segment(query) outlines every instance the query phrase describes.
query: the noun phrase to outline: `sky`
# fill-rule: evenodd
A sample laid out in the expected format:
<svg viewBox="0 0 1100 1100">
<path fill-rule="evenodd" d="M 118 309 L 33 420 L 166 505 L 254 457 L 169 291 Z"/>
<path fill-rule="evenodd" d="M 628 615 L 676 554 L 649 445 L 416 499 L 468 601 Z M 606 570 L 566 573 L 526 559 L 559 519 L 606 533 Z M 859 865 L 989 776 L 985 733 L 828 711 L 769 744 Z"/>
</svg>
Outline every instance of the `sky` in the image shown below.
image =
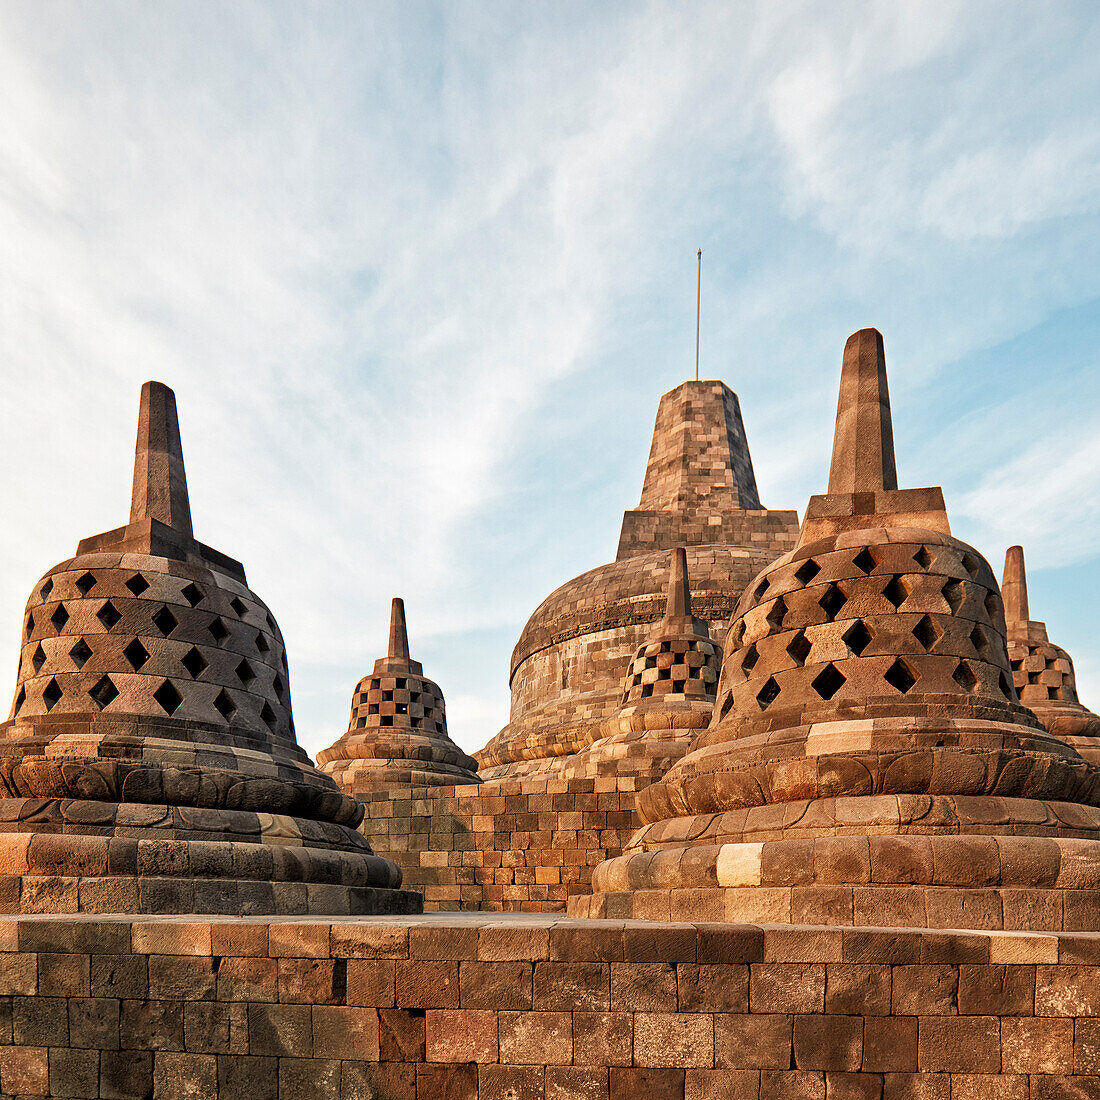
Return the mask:
<svg viewBox="0 0 1100 1100">
<path fill-rule="evenodd" d="M 154 377 L 176 389 L 196 537 L 239 559 L 285 634 L 299 740 L 313 755 L 345 731 L 353 686 L 384 650 L 391 596 L 405 598 L 412 653 L 445 691 L 452 737 L 472 752 L 507 722 L 509 654 L 530 612 L 561 582 L 613 558 L 623 511 L 637 505 L 658 399 L 694 371 L 695 249 L 703 248 L 701 376 L 722 379 L 739 394 L 764 505 L 799 509 L 825 486 L 843 341 L 872 324 L 885 334 L 900 485 L 943 485 L 954 534 L 978 546 L 1000 574 L 1007 545 L 1025 545 L 1032 613 L 1075 658 L 1082 701 L 1100 709 L 1100 589 L 1093 583 L 1100 557 L 1100 12 L 1094 2 L 614 2 L 488 0 L 252 3 L 241 0 L 0 0 L 0 573 L 0 666 L 15 680 L 22 607 L 36 579 L 85 537 L 126 522 L 139 384 Z"/>
</svg>

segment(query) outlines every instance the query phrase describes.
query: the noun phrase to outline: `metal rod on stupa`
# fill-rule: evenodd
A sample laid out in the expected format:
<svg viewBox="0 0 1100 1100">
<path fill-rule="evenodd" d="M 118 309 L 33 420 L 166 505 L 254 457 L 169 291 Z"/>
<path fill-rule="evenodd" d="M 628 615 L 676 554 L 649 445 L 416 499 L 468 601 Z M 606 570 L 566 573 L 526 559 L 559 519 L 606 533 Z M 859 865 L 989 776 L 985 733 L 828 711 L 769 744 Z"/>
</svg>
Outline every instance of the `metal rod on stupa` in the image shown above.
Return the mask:
<svg viewBox="0 0 1100 1100">
<path fill-rule="evenodd" d="M 1007 623 L 1024 622 L 1029 621 L 1029 609 L 1024 555 L 1022 546 L 1014 545 L 1007 550 L 1002 585 L 1002 596 Z"/>
<path fill-rule="evenodd" d="M 695 380 L 699 382 L 699 355 L 700 333 L 700 314 L 701 292 L 701 247 L 697 253 L 697 314 L 696 337 L 695 360 Z"/>
<path fill-rule="evenodd" d="M 828 490 L 829 494 L 847 494 L 898 489 L 889 395 L 882 335 L 874 327 L 854 332 L 845 345 Z"/>
<path fill-rule="evenodd" d="M 190 538 L 193 533 L 182 448 L 174 392 L 167 386 L 154 380 L 142 385 L 136 443 L 130 523 L 153 518 Z"/>
</svg>

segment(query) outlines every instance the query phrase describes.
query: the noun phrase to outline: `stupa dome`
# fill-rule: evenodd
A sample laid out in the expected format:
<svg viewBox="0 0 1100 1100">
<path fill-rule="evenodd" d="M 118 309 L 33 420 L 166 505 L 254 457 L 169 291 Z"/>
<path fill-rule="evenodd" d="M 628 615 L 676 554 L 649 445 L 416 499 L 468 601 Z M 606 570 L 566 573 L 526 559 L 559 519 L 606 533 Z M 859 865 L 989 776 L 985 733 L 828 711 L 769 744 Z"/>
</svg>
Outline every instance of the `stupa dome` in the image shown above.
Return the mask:
<svg viewBox="0 0 1100 1100">
<path fill-rule="evenodd" d="M 1049 732 L 1066 740 L 1091 761 L 1100 760 L 1100 717 L 1079 703 L 1072 659 L 1065 650 L 1049 641 L 1045 622 L 1030 620 L 1023 547 L 1014 545 L 1007 551 L 1002 589 L 1005 603 L 1008 654 L 1016 689 L 1022 704 L 1029 708 Z"/>
<path fill-rule="evenodd" d="M 444 699 L 438 684 L 424 676 L 421 663 L 410 658 L 403 601 L 396 597 L 392 602 L 388 655 L 377 660 L 370 675 L 361 678 L 354 691 L 348 731 L 333 745 L 317 754 L 321 770 L 333 778 L 346 793 L 356 795 L 390 787 L 478 783 L 475 760 L 460 750 L 448 736 Z"/>
<path fill-rule="evenodd" d="M 574 915 L 591 915 L 966 928 L 1095 928 L 1100 886 L 1100 771 L 1047 731 L 1017 699 L 1007 655 L 1004 611 L 996 579 L 982 554 L 951 535 L 940 488 L 898 490 L 882 338 L 874 329 L 855 333 L 846 344 L 828 494 L 811 497 L 796 549 L 770 564 L 744 592 L 727 634 L 722 675 L 712 724 L 662 779 L 640 791 L 636 807 L 644 824 L 622 855 L 596 867 L 592 898 L 571 902 Z"/>
<path fill-rule="evenodd" d="M 0 728 L 0 839 L 6 873 L 0 878 L 0 910 L 22 912 L 362 913 L 419 910 L 420 895 L 399 892 L 400 872 L 393 862 L 374 856 L 356 829 L 362 809 L 313 766 L 295 739 L 285 647 L 278 627 L 267 606 L 248 588 L 241 564 L 194 540 L 174 394 L 160 382 L 142 387 L 130 523 L 79 543 L 76 556 L 52 568 L 35 586 L 26 607 L 15 697 L 10 717 Z"/>
<path fill-rule="evenodd" d="M 794 545 L 798 527 L 796 512 L 765 510 L 760 501 L 738 398 L 722 381 L 687 381 L 661 397 L 639 508 L 625 512 L 616 560 L 586 572 L 554 590 L 529 617 L 511 659 L 511 714 L 509 723 L 477 755 L 483 780 L 555 771 L 589 742 L 599 722 L 619 714 L 622 680 L 637 651 L 664 613 L 668 555 L 677 546 L 684 546 L 696 615 L 707 623 L 714 638 L 722 635 L 744 586 L 763 566 Z"/>
<path fill-rule="evenodd" d="M 670 555 L 665 615 L 649 632 L 625 674 L 620 712 L 599 724 L 590 743 L 562 768 L 562 776 L 639 775 L 651 780 L 660 776 L 686 751 L 700 730 L 707 727 L 713 710 L 722 656 L 721 648 L 710 640 L 707 622 L 693 614 L 685 550 L 679 546 Z"/>
</svg>

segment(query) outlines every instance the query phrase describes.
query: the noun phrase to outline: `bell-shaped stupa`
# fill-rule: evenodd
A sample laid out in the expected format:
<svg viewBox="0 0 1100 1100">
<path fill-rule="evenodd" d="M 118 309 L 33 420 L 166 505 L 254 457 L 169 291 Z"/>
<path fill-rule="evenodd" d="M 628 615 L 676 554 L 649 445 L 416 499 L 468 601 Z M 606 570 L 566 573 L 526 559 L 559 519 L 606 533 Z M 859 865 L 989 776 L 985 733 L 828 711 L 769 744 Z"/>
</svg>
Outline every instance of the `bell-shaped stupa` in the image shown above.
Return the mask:
<svg viewBox="0 0 1100 1100">
<path fill-rule="evenodd" d="M 142 387 L 130 523 L 80 542 L 76 557 L 53 568 L 36 584 L 26 607 L 16 693 L 10 719 L 0 727 L 0 849 L 4 854 L 0 911 L 271 914 L 354 914 L 420 911 L 421 895 L 400 891 L 401 871 L 390 861 L 375 856 L 356 829 L 363 809 L 313 766 L 295 739 L 283 637 L 266 605 L 248 588 L 241 564 L 194 540 L 174 394 L 160 382 Z"/>
<path fill-rule="evenodd" d="M 765 568 L 745 590 L 730 626 L 713 724 L 663 779 L 640 792 L 637 806 L 644 825 L 623 854 L 595 869 L 592 897 L 575 901 L 570 912 L 592 915 L 963 928 L 1096 928 L 1100 921 L 1100 773 L 1064 742 L 1046 732 L 1017 699 L 1006 650 L 1004 615 L 996 578 L 980 553 L 951 536 L 940 488 L 898 490 L 881 334 L 871 328 L 852 335 L 845 349 L 829 493 L 811 498 L 797 548 Z"/>
<path fill-rule="evenodd" d="M 1023 547 L 1016 545 L 1007 550 L 1002 588 L 1006 617 L 1008 654 L 1015 686 L 1022 704 L 1029 708 L 1049 732 L 1069 742 L 1087 759 L 1100 762 L 1100 717 L 1081 704 L 1078 699 L 1073 663 L 1067 651 L 1049 642 L 1045 622 L 1030 620 Z"/>
<path fill-rule="evenodd" d="M 712 715 L 721 664 L 721 648 L 711 641 L 707 621 L 693 615 L 685 549 L 679 546 L 671 552 L 665 614 L 640 645 L 624 679 L 622 704 L 618 714 L 600 723 L 593 735 L 595 740 L 561 769 L 564 778 L 574 775 L 659 778 L 684 753 L 701 730 L 706 728 Z"/>
<path fill-rule="evenodd" d="M 338 741 L 318 754 L 319 766 L 349 795 L 369 794 L 377 790 L 398 787 L 479 783 L 476 761 L 456 746 L 447 733 L 444 699 L 438 684 L 424 676 L 422 664 L 410 658 L 403 601 L 396 597 L 392 602 L 388 655 L 376 661 L 372 673 L 360 680 L 354 691 L 348 730 Z"/>
</svg>

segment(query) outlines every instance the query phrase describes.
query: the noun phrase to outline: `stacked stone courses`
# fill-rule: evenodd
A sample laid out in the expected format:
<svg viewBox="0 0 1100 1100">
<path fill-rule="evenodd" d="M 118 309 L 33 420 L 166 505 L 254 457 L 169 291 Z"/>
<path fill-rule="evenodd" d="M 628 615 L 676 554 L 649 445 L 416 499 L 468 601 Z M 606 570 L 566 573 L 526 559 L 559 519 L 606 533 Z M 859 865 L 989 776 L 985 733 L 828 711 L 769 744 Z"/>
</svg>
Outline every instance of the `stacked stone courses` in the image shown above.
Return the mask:
<svg viewBox="0 0 1100 1100">
<path fill-rule="evenodd" d="M 398 866 L 374 855 L 357 829 L 362 808 L 315 768 L 295 740 L 283 639 L 269 609 L 248 589 L 242 565 L 194 540 L 174 394 L 159 382 L 142 387 L 130 523 L 79 543 L 76 557 L 58 565 L 36 584 L 27 605 L 15 696 L 9 721 L 0 726 L 0 910 L 10 912 L 171 912 L 324 914 L 419 911 L 421 897 L 401 890 Z"/>
<path fill-rule="evenodd" d="M 892 1100 L 1075 1100 L 1097 1096 L 1100 1070 L 1100 936 L 811 928 L 753 925 L 514 918 L 508 924 L 478 916 L 434 916 L 381 920 L 182 920 L 25 918 L 0 922 L 0 1093 L 15 1097 L 216 1097 L 222 1100 L 722 1100 L 865 1098 Z"/>
<path fill-rule="evenodd" d="M 662 779 L 640 791 L 636 808 L 644 824 L 620 856 L 595 869 L 592 897 L 570 899 L 571 914 L 675 919 L 683 915 L 835 925 L 884 924 L 946 928 L 1094 929 L 1100 909 L 1100 772 L 1068 744 L 1047 732 L 1018 700 L 1006 648 L 1006 624 L 996 578 L 979 552 L 952 537 L 939 488 L 898 490 L 882 339 L 874 329 L 852 335 L 845 349 L 829 493 L 811 498 L 796 549 L 765 568 L 744 593 L 727 634 L 722 675 L 712 723 Z"/>
</svg>

